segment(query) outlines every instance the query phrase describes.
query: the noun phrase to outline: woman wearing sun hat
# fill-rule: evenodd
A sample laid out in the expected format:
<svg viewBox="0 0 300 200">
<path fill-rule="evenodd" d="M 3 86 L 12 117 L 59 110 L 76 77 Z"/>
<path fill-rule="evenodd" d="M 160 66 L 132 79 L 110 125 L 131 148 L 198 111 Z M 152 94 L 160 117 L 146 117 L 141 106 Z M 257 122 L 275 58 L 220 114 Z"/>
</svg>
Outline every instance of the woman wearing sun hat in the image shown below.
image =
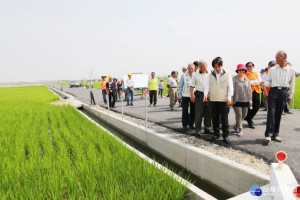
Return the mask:
<svg viewBox="0 0 300 200">
<path fill-rule="evenodd" d="M 234 89 L 233 102 L 233 107 L 236 117 L 236 123 L 233 129 L 234 129 L 238 136 L 243 136 L 242 121 L 246 116 L 248 111 L 248 107 L 252 105 L 252 93 L 251 84 L 249 80 L 246 76 L 245 74 L 247 70 L 244 64 L 238 64 L 237 67 L 236 71 L 237 75 L 233 77 L 233 85 Z"/>
</svg>

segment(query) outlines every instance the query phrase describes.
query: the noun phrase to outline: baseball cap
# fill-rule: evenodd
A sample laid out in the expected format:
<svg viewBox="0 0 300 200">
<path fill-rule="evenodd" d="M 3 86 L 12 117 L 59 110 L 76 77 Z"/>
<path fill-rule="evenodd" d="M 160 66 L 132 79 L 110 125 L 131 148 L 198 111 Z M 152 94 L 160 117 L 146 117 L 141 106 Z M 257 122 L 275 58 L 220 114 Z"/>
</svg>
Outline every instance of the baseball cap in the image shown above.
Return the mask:
<svg viewBox="0 0 300 200">
<path fill-rule="evenodd" d="M 267 64 L 270 66 L 271 65 L 276 65 L 277 64 L 276 61 L 271 61 Z"/>
</svg>

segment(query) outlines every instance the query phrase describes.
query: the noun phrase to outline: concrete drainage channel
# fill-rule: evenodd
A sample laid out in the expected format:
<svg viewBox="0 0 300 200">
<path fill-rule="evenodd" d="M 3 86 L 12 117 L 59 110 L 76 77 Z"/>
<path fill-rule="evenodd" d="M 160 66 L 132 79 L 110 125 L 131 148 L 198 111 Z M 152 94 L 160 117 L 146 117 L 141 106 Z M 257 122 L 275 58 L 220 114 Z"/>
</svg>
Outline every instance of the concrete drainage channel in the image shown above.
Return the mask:
<svg viewBox="0 0 300 200">
<path fill-rule="evenodd" d="M 169 137 L 162 135 L 138 125 L 115 116 L 109 115 L 105 112 L 96 109 L 73 99 L 74 101 L 73 106 L 77 108 L 82 104 L 82 111 L 106 124 L 120 132 L 136 142 L 144 148 L 156 153 L 192 174 L 202 181 L 204 181 L 212 185 L 219 186 L 208 192 L 213 196 L 217 190 L 220 194 L 223 189 L 223 197 L 214 196 L 219 199 L 225 199 L 229 197 L 228 193 L 234 196 L 250 191 L 249 190 L 252 185 L 258 185 L 262 186 L 269 183 L 269 177 L 254 169 L 216 155 L 188 144 L 183 143 Z M 64 98 L 74 98 L 58 90 L 51 88 L 57 94 Z M 193 199 L 213 199 L 213 197 L 201 197 L 196 192 Z M 202 193 L 207 195 L 203 190 Z"/>
<path fill-rule="evenodd" d="M 157 153 L 152 151 L 144 146 L 133 140 L 127 136 L 122 132 L 104 123 L 99 119 L 84 110 L 81 106 L 78 110 L 91 119 L 99 125 L 107 130 L 115 136 L 120 140 L 121 140 L 135 149 L 145 155 L 151 159 L 151 158 L 161 165 L 165 166 L 165 167 L 170 169 L 176 174 L 180 174 L 184 177 L 188 177 L 189 181 L 196 187 L 201 189 L 203 194 L 207 193 L 211 195 L 206 195 L 206 198 L 202 195 L 201 197 L 205 199 L 223 199 L 227 199 L 233 196 L 233 195 L 225 191 L 218 187 L 200 179 L 189 172 L 185 169 L 172 162 L 172 161 L 163 157 Z M 193 197 L 188 199 L 199 199 Z M 192 191 L 189 192 L 193 193 Z"/>
</svg>

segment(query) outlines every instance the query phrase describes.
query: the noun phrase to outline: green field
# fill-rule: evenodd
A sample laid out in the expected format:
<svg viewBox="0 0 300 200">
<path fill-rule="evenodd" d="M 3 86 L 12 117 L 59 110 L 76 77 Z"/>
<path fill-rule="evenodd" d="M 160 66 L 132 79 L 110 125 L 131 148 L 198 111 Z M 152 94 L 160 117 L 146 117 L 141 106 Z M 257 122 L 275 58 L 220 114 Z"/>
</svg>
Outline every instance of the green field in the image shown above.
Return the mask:
<svg viewBox="0 0 300 200">
<path fill-rule="evenodd" d="M 295 94 L 294 99 L 294 108 L 296 109 L 300 109 L 300 77 L 296 78 Z"/>
<path fill-rule="evenodd" d="M 183 199 L 187 189 L 175 180 L 148 163 L 122 145 L 113 138 L 80 114 L 72 106 L 56 106 L 48 103 L 59 99 L 53 93 L 43 86 L 32 87 L 0 88 L 0 155 L 1 159 L 0 168 L 0 199 L 120 199 Z"/>
</svg>

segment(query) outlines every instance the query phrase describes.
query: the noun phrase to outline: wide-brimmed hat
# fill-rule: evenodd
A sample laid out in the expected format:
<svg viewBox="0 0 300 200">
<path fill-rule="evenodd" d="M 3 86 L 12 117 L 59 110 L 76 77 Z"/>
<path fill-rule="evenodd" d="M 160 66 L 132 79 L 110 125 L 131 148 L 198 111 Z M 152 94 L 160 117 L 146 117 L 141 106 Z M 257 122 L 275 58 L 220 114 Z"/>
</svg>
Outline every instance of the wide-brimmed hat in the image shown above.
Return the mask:
<svg viewBox="0 0 300 200">
<path fill-rule="evenodd" d="M 238 64 L 237 66 L 236 73 L 238 73 L 238 70 L 245 70 L 243 71 L 247 72 L 247 69 L 244 64 Z"/>
</svg>

